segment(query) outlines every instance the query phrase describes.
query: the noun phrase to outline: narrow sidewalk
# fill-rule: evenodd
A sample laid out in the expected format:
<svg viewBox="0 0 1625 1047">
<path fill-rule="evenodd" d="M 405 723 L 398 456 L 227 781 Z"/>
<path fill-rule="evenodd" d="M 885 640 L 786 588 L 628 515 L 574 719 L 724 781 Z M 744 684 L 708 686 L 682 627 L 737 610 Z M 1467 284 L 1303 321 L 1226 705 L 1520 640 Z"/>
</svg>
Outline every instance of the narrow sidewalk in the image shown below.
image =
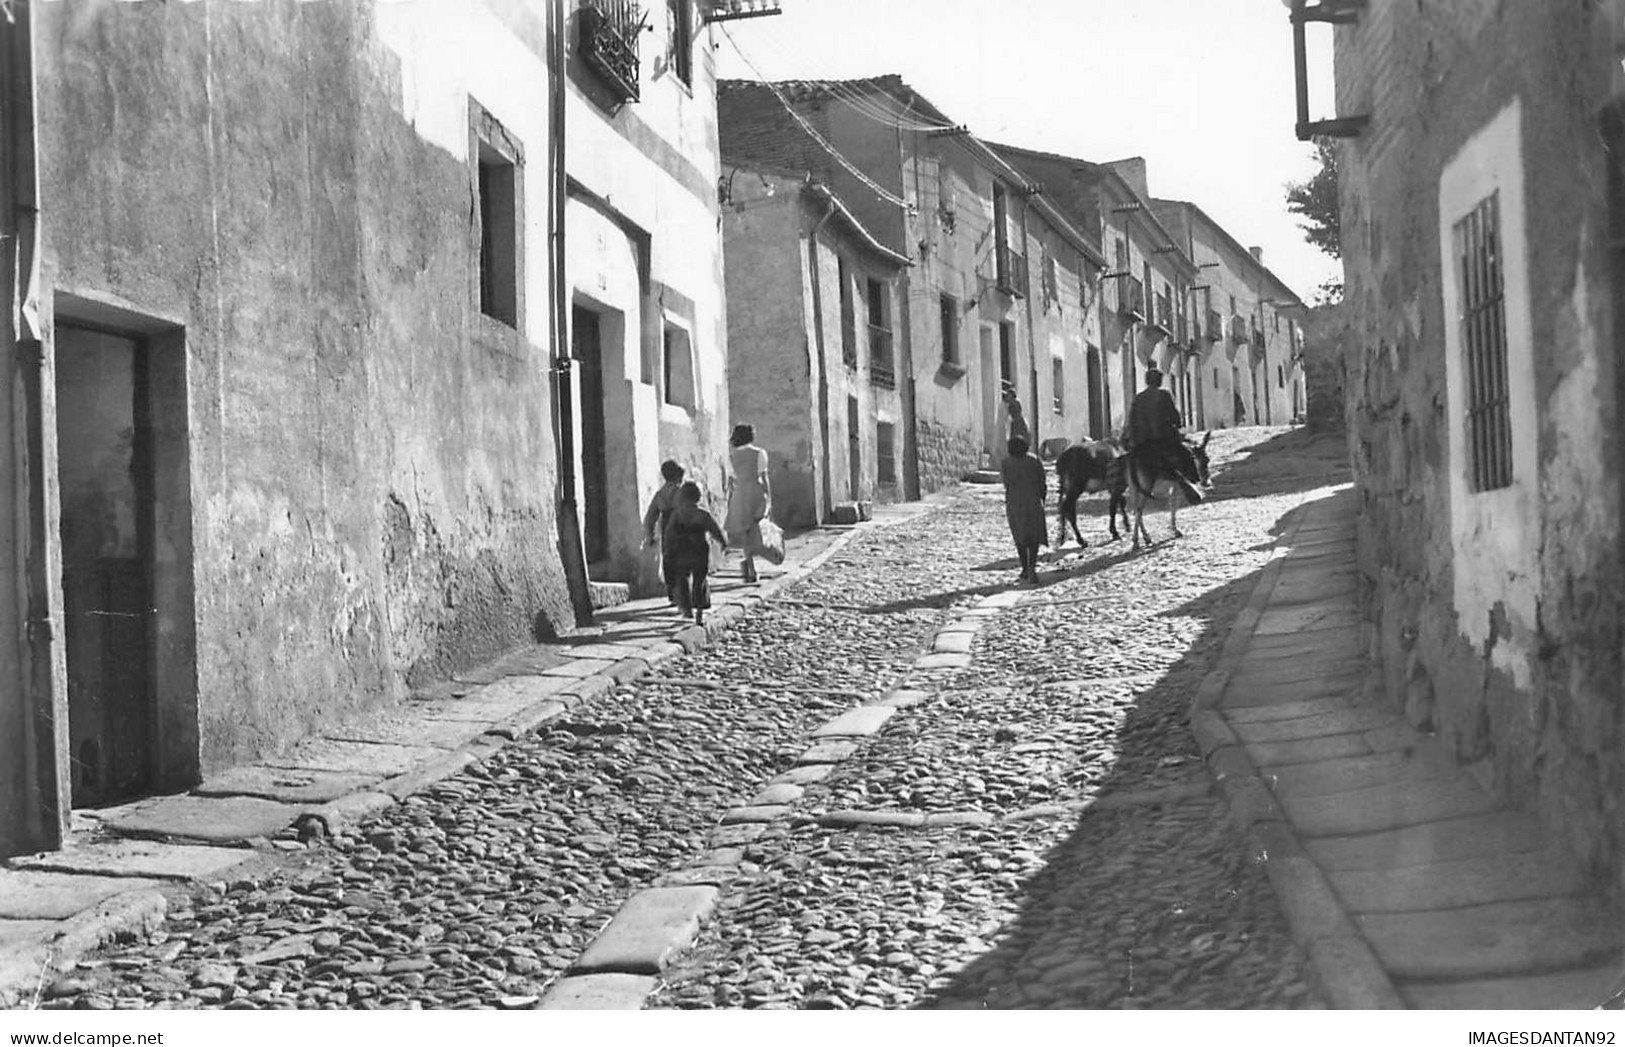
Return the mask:
<svg viewBox="0 0 1625 1047">
<path fill-rule="evenodd" d="M 198 883 L 250 876 L 276 862 L 278 852 L 296 852 L 467 767 L 586 701 L 708 642 L 756 606 L 813 571 L 858 533 L 915 519 L 941 505 L 952 490 L 917 502 L 874 506 L 874 520 L 850 526 L 821 528 L 792 537 L 782 566 L 759 564 L 760 583 L 743 584 L 735 556 L 712 584 L 713 609 L 703 627 L 681 619 L 663 598 L 636 600 L 598 612 L 596 623 L 558 641 L 528 646 L 419 691 L 400 704 L 325 730 L 280 755 L 213 775 L 188 793 L 141 799 L 121 806 L 74 812 L 73 830 L 63 849 L 0 862 L 0 1007 L 28 1006 L 41 987 L 86 952 L 122 934 L 143 935 L 158 928 L 167 909 L 166 894 Z"/>
<path fill-rule="evenodd" d="M 1625 934 L 1600 897 L 1590 892 L 1576 862 L 1535 817 L 1500 803 L 1437 740 L 1420 732 L 1367 686 L 1370 673 L 1356 601 L 1353 489 L 1307 504 L 1282 540 L 1290 549 L 1266 569 L 1215 670 L 1198 695 L 1191 723 L 1205 756 L 1268 873 L 1298 941 L 1310 958 L 1330 1004 L 1347 1008 L 1591 1008 L 1603 1003 L 1619 976 Z"/>
</svg>

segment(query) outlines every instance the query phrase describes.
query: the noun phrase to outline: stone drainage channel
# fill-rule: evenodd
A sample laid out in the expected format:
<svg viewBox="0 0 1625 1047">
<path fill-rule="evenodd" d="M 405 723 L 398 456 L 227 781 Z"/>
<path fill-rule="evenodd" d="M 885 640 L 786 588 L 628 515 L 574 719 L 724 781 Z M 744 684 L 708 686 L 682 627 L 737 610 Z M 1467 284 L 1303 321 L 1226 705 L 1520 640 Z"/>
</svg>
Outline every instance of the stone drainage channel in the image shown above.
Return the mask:
<svg viewBox="0 0 1625 1047">
<path fill-rule="evenodd" d="M 711 848 L 688 867 L 663 876 L 656 885 L 633 895 L 541 1001 L 541 1009 L 637 1009 L 657 987 L 659 973 L 693 942 L 727 886 L 739 877 L 744 847 L 761 836 L 769 824 L 789 818 L 806 785 L 822 781 L 900 711 L 930 700 L 936 675 L 970 666 L 974 637 L 988 619 L 1019 603 L 1027 593 L 1014 590 L 985 596 L 935 633 L 930 651 L 918 657 L 900 685 L 875 702 L 846 711 L 811 732 L 812 742 L 789 769 L 772 780 L 746 804 L 727 810 L 710 838 Z M 916 812 L 843 810 L 826 812 L 817 821 L 827 828 L 989 826 L 997 820 L 1010 821 L 1067 814 L 1085 805 L 1081 802 L 1013 812 L 998 820 L 991 812 Z"/>
</svg>

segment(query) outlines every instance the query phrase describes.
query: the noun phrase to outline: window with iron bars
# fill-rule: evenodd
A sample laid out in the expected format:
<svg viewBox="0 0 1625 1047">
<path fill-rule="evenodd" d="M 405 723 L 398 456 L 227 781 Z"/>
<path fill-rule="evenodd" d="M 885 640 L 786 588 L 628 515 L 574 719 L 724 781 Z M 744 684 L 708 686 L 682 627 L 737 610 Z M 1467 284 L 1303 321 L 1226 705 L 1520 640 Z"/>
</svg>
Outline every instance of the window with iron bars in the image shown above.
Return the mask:
<svg viewBox="0 0 1625 1047">
<path fill-rule="evenodd" d="M 1465 356 L 1466 434 L 1470 490 L 1476 493 L 1507 487 L 1512 483 L 1512 452 L 1504 294 L 1498 210 L 1498 193 L 1492 193 L 1453 226 L 1453 250 L 1457 261 L 1462 305 L 1462 343 Z"/>
<path fill-rule="evenodd" d="M 892 334 L 890 322 L 891 309 L 888 286 L 880 280 L 869 278 L 866 285 L 866 295 L 868 314 L 869 367 L 871 382 L 885 388 L 895 388 L 895 374 L 892 347 Z"/>
</svg>

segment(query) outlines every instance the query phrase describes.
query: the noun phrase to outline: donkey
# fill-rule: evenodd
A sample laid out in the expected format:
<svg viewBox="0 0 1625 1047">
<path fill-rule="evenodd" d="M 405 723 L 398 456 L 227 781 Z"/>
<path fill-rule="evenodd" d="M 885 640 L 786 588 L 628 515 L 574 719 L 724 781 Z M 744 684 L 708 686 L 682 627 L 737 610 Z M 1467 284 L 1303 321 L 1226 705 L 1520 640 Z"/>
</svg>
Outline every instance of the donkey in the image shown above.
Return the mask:
<svg viewBox="0 0 1625 1047">
<path fill-rule="evenodd" d="M 1183 492 L 1165 472 L 1166 467 L 1153 455 L 1130 455 L 1125 471 L 1129 477 L 1130 498 L 1134 515 L 1133 526 L 1131 530 L 1134 551 L 1140 551 L 1142 536 L 1148 546 L 1153 543 L 1143 524 L 1143 514 L 1147 503 L 1153 499 L 1168 499 L 1172 536 L 1176 538 L 1184 536 L 1177 526 L 1177 508 L 1185 499 Z M 1185 441 L 1197 465 L 1198 475 L 1195 479 L 1198 486 L 1206 487 L 1210 480 L 1210 467 L 1207 446 L 1212 434 L 1210 430 L 1199 443 L 1189 440 Z"/>
<path fill-rule="evenodd" d="M 1069 446 L 1060 455 L 1056 463 L 1060 504 L 1056 544 L 1057 549 L 1064 545 L 1068 524 L 1082 549 L 1090 544 L 1082 538 L 1077 522 L 1077 501 L 1085 493 L 1109 492 L 1108 521 L 1112 542 L 1121 539 L 1116 524 L 1117 515 L 1121 514 L 1125 529 L 1130 526 L 1125 495 L 1127 485 L 1126 460 L 1123 452 L 1114 441 L 1095 441 Z"/>
</svg>

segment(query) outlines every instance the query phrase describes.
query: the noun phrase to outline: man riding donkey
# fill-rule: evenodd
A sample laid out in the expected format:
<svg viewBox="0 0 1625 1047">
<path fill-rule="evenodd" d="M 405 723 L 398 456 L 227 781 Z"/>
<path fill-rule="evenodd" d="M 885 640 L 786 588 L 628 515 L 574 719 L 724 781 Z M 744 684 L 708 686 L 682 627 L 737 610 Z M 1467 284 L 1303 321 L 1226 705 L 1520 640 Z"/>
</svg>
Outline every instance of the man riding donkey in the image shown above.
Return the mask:
<svg viewBox="0 0 1625 1047">
<path fill-rule="evenodd" d="M 1163 375 L 1153 362 L 1145 373 L 1146 388 L 1135 396 L 1128 411 L 1125 440 L 1131 461 L 1149 465 L 1152 475 L 1164 478 L 1177 485 L 1189 505 L 1201 504 L 1204 496 L 1195 483 L 1202 476 L 1193 450 L 1185 441 L 1182 431 L 1183 420 L 1171 393 L 1162 387 Z"/>
</svg>

